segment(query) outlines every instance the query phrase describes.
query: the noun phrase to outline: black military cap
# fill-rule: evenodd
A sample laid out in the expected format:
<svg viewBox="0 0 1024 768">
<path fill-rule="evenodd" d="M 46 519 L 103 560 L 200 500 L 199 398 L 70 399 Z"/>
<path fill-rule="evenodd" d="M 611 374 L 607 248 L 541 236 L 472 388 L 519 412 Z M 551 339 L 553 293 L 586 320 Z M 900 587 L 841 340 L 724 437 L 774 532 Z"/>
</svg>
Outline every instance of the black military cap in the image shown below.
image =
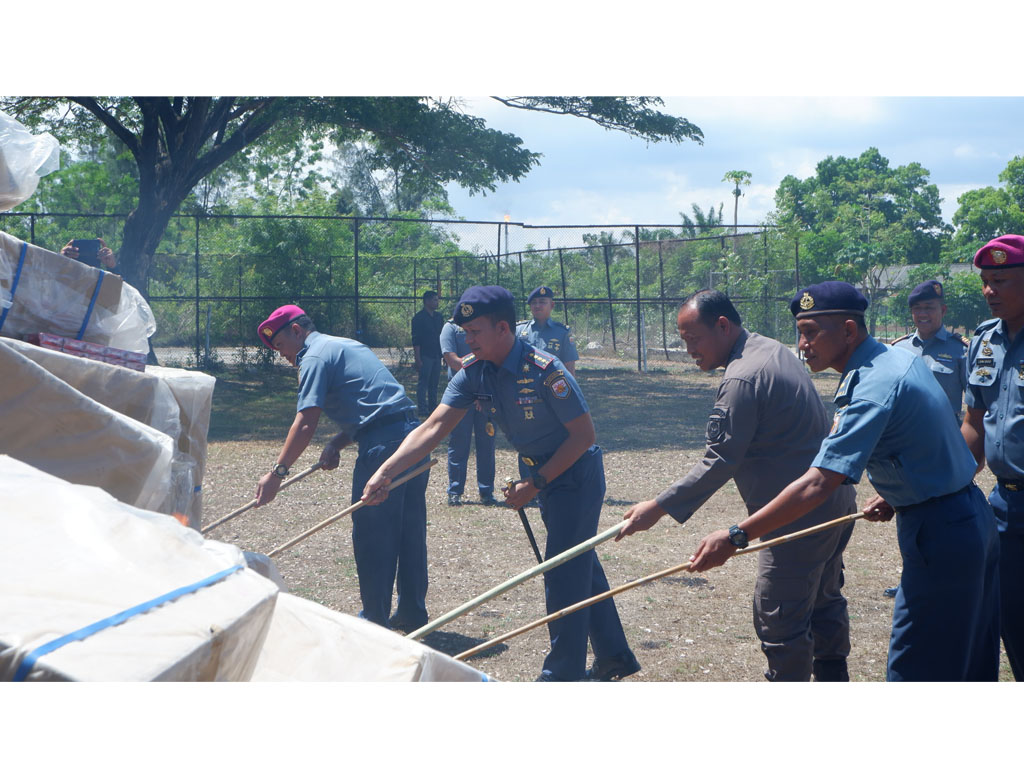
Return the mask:
<svg viewBox="0 0 1024 768">
<path fill-rule="evenodd" d="M 868 305 L 868 301 L 858 289 L 849 283 L 841 281 L 825 281 L 798 291 L 790 303 L 790 311 L 797 319 L 824 314 L 844 314 L 863 315 Z"/>
<path fill-rule="evenodd" d="M 508 290 L 500 286 L 472 286 L 463 293 L 453 313 L 452 322 L 460 326 L 464 323 L 485 315 L 492 314 L 510 308 L 514 311 L 514 298 Z"/>
<path fill-rule="evenodd" d="M 912 306 L 918 302 L 934 299 L 943 300 L 943 288 L 941 283 L 935 280 L 929 280 L 919 284 L 910 292 L 907 305 Z"/>
<path fill-rule="evenodd" d="M 548 298 L 553 299 L 554 297 L 553 291 L 547 286 L 541 286 L 534 289 L 528 296 L 527 303 L 528 305 L 534 298 Z"/>
</svg>

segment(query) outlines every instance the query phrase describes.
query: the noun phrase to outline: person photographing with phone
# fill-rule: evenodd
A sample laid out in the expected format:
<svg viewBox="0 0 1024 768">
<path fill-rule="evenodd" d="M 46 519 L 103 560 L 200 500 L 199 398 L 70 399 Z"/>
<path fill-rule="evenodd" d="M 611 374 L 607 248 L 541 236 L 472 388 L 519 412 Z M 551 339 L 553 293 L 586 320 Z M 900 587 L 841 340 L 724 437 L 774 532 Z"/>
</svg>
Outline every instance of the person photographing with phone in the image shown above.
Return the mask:
<svg viewBox="0 0 1024 768">
<path fill-rule="evenodd" d="M 61 249 L 60 254 L 75 259 L 84 264 L 112 272 L 116 271 L 117 261 L 115 254 L 102 239 L 73 239 Z"/>
</svg>

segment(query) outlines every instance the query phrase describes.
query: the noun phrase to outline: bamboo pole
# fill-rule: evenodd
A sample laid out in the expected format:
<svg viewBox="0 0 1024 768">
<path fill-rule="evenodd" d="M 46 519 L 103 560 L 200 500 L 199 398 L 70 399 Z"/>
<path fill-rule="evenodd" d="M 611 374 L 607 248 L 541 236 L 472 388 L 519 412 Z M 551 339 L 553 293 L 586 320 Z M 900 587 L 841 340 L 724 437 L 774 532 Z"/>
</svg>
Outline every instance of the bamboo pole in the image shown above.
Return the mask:
<svg viewBox="0 0 1024 768">
<path fill-rule="evenodd" d="M 230 520 L 255 506 L 257 501 L 254 499 L 243 506 L 205 527 L 201 529 L 200 533 L 205 534 L 225 522 Z M 279 489 L 280 491 L 292 484 L 306 477 L 313 472 L 321 468 L 322 464 L 318 462 L 309 468 L 295 475 L 282 483 Z"/>
<path fill-rule="evenodd" d="M 282 545 L 267 553 L 267 557 L 272 557 L 283 552 L 313 534 L 333 523 L 349 515 L 364 506 L 367 502 L 360 500 L 342 511 L 323 521 Z M 429 469 L 437 463 L 437 459 L 432 459 L 427 463 L 414 468 L 390 483 L 389 490 L 393 489 Z"/>
<path fill-rule="evenodd" d="M 507 640 L 623 592 L 678 572 L 690 570 L 690 563 L 686 562 L 649 575 L 586 599 L 472 648 L 455 656 L 454 659 L 462 661 Z M 847 522 L 851 523 L 865 516 L 863 512 L 845 516 L 783 536 L 756 544 L 745 549 L 737 550 L 730 558 L 740 555 L 748 554 L 794 540 Z"/>
<path fill-rule="evenodd" d="M 594 548 L 601 543 L 616 535 L 627 522 L 623 521 L 611 528 L 539 564 L 451 611 L 407 635 L 408 639 L 418 639 L 485 602 L 534 577 Z"/>
</svg>

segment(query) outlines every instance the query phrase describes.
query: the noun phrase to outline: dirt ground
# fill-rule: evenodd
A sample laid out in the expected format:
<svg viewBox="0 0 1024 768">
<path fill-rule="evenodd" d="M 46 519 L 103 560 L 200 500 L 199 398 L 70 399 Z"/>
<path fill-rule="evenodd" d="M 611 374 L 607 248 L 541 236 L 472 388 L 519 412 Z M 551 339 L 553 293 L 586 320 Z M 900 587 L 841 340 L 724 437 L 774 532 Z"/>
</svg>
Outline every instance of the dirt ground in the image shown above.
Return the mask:
<svg viewBox="0 0 1024 768">
<path fill-rule="evenodd" d="M 721 373 L 702 373 L 690 363 L 656 363 L 648 373 L 639 373 L 634 363 L 584 359 L 578 369 L 580 384 L 591 408 L 605 462 L 607 493 L 598 532 L 617 524 L 632 503 L 654 497 L 702 456 L 705 423 Z M 751 604 L 756 556 L 738 558 L 703 576 L 675 575 L 628 591 L 614 598 L 629 640 L 644 669 L 629 681 L 763 681 L 764 661 L 751 623 Z M 435 450 L 428 491 L 429 612 L 433 619 L 537 564 L 516 512 L 503 507 L 446 506 L 446 443 Z M 215 393 L 207 473 L 204 483 L 204 525 L 251 500 L 259 476 L 272 466 L 294 412 L 294 373 L 282 369 L 269 375 L 252 371 L 221 375 Z M 876 524 L 858 521 L 845 557 L 852 647 L 848 665 L 852 681 L 884 681 L 893 600 L 883 591 L 898 584 L 901 569 L 894 523 Z M 337 472 L 318 472 L 283 491 L 269 507 L 251 510 L 211 532 L 210 536 L 254 552 L 267 552 L 348 506 L 354 450 L 348 449 Z M 687 561 L 703 535 L 741 520 L 746 512 L 731 481 L 682 527 L 667 517 L 653 529 L 620 542 L 607 541 L 596 549 L 611 585 L 616 586 Z M 361 609 L 348 518 L 320 531 L 274 559 L 291 593 L 353 615 Z M 544 616 L 542 579 L 537 577 L 445 625 L 424 639 L 430 646 L 453 655 Z M 547 629 L 543 627 L 507 641 L 466 661 L 499 681 L 531 681 L 538 675 L 548 647 Z M 499 436 L 496 479 L 517 474 L 515 454 Z M 303 468 L 315 462 L 328 433 L 322 429 L 297 466 Z M 819 373 L 814 379 L 828 407 L 838 376 Z M 526 510 L 543 552 L 544 528 L 536 508 Z M 410 393 L 414 392 L 411 367 L 395 371 Z M 874 493 L 865 479 L 858 487 L 858 501 L 862 504 Z M 979 483 L 987 493 L 994 481 L 986 469 Z M 474 488 L 475 459 L 470 458 L 469 487 Z M 1004 655 L 1000 679 L 1012 680 Z"/>
</svg>

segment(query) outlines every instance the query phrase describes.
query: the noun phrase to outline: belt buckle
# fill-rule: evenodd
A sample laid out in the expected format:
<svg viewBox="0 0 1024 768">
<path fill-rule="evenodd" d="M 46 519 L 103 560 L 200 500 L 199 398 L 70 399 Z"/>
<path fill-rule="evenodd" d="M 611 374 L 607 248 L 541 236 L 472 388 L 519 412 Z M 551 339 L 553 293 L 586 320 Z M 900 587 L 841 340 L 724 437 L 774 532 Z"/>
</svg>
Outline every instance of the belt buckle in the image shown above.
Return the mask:
<svg viewBox="0 0 1024 768">
<path fill-rule="evenodd" d="M 523 461 L 527 466 L 531 467 L 536 466 L 536 462 L 531 458 L 523 456 Z"/>
</svg>

